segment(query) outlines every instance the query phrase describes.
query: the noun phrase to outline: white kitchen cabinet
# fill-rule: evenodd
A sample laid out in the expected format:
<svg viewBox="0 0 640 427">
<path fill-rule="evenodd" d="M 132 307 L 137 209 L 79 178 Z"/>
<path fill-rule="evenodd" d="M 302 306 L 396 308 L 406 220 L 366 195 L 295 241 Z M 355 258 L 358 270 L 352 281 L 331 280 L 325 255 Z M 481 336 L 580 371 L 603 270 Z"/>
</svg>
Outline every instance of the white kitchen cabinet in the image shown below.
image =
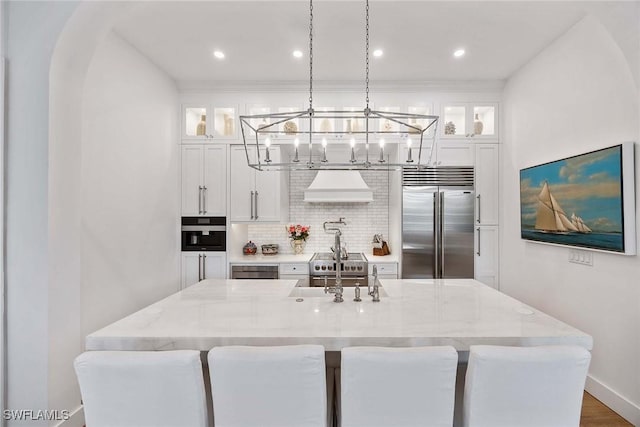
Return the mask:
<svg viewBox="0 0 640 427">
<path fill-rule="evenodd" d="M 475 228 L 475 279 L 497 289 L 499 289 L 499 249 L 498 226 L 479 226 Z"/>
<path fill-rule="evenodd" d="M 226 278 L 226 252 L 183 252 L 181 266 L 181 290 L 200 281 L 206 279 L 211 279 L 215 278 L 222 279 Z"/>
<path fill-rule="evenodd" d="M 475 214 L 476 225 L 497 225 L 499 220 L 499 144 L 477 144 L 475 147 L 476 157 L 475 180 L 476 201 Z"/>
<path fill-rule="evenodd" d="M 475 160 L 475 151 L 473 145 L 465 142 L 440 141 L 437 146 L 437 166 L 474 166 Z"/>
<path fill-rule="evenodd" d="M 283 190 L 284 172 L 278 171 L 258 171 L 248 166 L 246 153 L 244 146 L 231 146 L 230 165 L 231 169 L 230 174 L 231 203 L 230 216 L 232 222 L 286 222 L 288 214 L 288 197 Z M 277 163 L 280 159 L 280 148 L 272 145 L 269 150 L 271 160 Z M 249 150 L 250 161 L 255 162 L 255 151 Z M 265 150 L 263 147 L 260 152 L 261 159 L 265 159 Z"/>
<path fill-rule="evenodd" d="M 369 262 L 368 267 L 368 280 L 371 285 L 375 284 L 374 283 L 373 268 L 374 264 L 377 268 L 377 277 L 379 280 L 390 279 L 398 279 L 398 263 L 394 262 Z"/>
<path fill-rule="evenodd" d="M 181 210 L 183 216 L 226 216 L 226 187 L 227 183 L 226 164 L 226 145 L 216 145 L 195 144 L 183 146 L 181 163 L 182 171 L 182 193 Z"/>
<path fill-rule="evenodd" d="M 279 266 L 279 278 L 283 280 L 292 280 L 309 279 L 309 263 L 280 263 Z"/>
<path fill-rule="evenodd" d="M 490 141 L 496 141 L 498 138 L 498 103 L 490 103 L 448 102 L 443 104 L 441 113 L 439 126 L 441 138 L 448 139 L 462 139 L 473 140 L 477 142 Z"/>
<path fill-rule="evenodd" d="M 213 136 L 213 124 L 212 109 L 211 104 L 206 103 L 193 103 L 183 104 L 181 110 L 181 139 L 191 142 L 210 140 Z"/>
<path fill-rule="evenodd" d="M 439 141 L 434 150 L 431 160 L 432 166 L 474 166 L 475 160 L 475 145 L 466 142 L 448 141 Z M 409 165 L 418 163 L 418 154 L 421 153 L 422 157 L 420 161 L 420 165 L 427 165 L 431 149 L 431 141 L 424 141 L 422 150 L 420 152 L 414 141 L 412 149 L 412 157 L 413 163 L 406 163 Z M 401 145 L 399 161 L 404 162 L 408 159 L 408 147 L 405 145 Z"/>
<path fill-rule="evenodd" d="M 418 146 L 418 142 L 413 137 L 413 143 L 411 147 L 411 158 L 412 162 L 407 162 L 409 149 L 405 143 L 400 145 L 399 157 L 398 161 L 407 164 L 407 166 L 416 165 L 420 162 L 419 165 L 437 165 L 437 147 L 435 148 L 431 158 L 431 163 L 429 163 L 429 157 L 431 154 L 431 141 L 423 141 L 423 146 L 421 151 Z"/>
<path fill-rule="evenodd" d="M 237 139 L 238 123 L 237 114 L 238 110 L 237 106 L 216 106 L 207 102 L 200 102 L 198 103 L 192 103 L 182 104 L 181 111 L 181 139 L 183 143 L 204 142 L 213 142 L 217 140 L 222 140 Z"/>
</svg>

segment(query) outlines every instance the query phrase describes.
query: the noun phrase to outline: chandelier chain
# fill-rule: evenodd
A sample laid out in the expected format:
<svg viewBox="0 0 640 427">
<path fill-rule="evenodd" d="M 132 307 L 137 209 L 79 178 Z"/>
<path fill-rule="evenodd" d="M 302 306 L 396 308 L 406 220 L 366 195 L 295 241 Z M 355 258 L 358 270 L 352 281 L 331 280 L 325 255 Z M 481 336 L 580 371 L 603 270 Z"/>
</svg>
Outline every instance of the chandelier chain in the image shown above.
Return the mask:
<svg viewBox="0 0 640 427">
<path fill-rule="evenodd" d="M 309 107 L 307 111 L 300 111 L 245 115 L 240 115 L 242 135 L 248 165 L 257 170 L 388 170 L 392 167 L 418 169 L 436 165 L 431 160 L 435 152 L 438 116 L 414 113 L 404 113 L 389 111 L 375 111 L 370 109 L 370 7 L 369 0 L 365 0 L 366 11 L 365 20 L 365 92 L 366 106 L 364 111 L 349 109 L 315 112 L 313 108 L 313 67 L 314 9 L 313 0 L 309 0 Z M 289 161 L 272 159 L 269 154 L 271 135 L 277 138 L 281 135 L 302 136 L 308 135 L 308 161 L 301 163 L 299 148 L 300 139 L 294 138 L 295 158 Z M 406 162 L 401 159 L 392 160 L 385 156 L 384 143 L 380 138 L 379 158 L 377 161 L 371 161 L 370 150 L 376 149 L 369 144 L 370 136 L 378 137 L 387 134 L 401 142 L 401 138 L 405 138 L 409 148 Z M 329 161 L 326 157 L 328 138 L 335 137 L 337 143 L 344 135 L 351 138 L 351 158 L 342 162 L 338 159 Z M 409 137 L 414 135 L 419 138 L 418 153 L 422 154 L 423 140 L 426 135 L 432 140 L 430 148 L 424 156 L 418 155 L 417 161 L 412 160 L 411 141 Z M 317 143 L 314 147 L 314 139 L 323 139 L 323 160 L 319 161 Z M 298 120 L 308 120 L 308 129 L 298 130 L 297 126 L 289 126 Z M 343 124 L 343 129 L 338 129 L 330 122 L 336 119 L 341 120 Z M 356 142 L 355 138 L 362 134 L 364 141 Z M 354 147 L 356 143 L 365 145 L 356 151 Z M 255 126 L 256 121 L 268 124 Z M 264 159 L 261 152 L 264 147 Z M 363 147 L 365 154 L 360 154 Z M 314 125 L 320 123 L 319 129 Z M 385 126 L 377 126 L 383 122 Z"/>
<path fill-rule="evenodd" d="M 309 61 L 310 67 L 309 72 L 310 70 L 309 91 L 309 108 L 312 109 L 313 107 L 313 0 L 310 0 L 310 10 L 309 33 Z"/>
<path fill-rule="evenodd" d="M 370 1 L 366 0 L 366 77 L 365 81 L 366 87 L 366 105 L 367 111 L 369 108 L 369 2 Z"/>
</svg>

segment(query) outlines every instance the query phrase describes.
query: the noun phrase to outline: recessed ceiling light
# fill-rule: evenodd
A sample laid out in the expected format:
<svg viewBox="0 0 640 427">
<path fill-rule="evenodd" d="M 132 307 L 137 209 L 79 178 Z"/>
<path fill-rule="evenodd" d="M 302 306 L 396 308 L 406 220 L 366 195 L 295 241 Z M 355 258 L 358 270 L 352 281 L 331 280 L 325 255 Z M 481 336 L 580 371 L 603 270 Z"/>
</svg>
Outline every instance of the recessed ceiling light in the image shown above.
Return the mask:
<svg viewBox="0 0 640 427">
<path fill-rule="evenodd" d="M 381 57 L 383 54 L 383 50 L 379 49 L 377 49 L 373 51 L 373 56 L 376 57 Z"/>
<path fill-rule="evenodd" d="M 293 52 L 293 56 L 296 58 L 301 58 L 303 56 L 303 52 L 299 50 L 294 50 Z"/>
<path fill-rule="evenodd" d="M 225 58 L 225 54 L 221 51 L 219 50 L 215 50 L 213 53 L 215 57 L 219 59 L 223 59 Z"/>
<path fill-rule="evenodd" d="M 458 49 L 454 51 L 453 55 L 457 58 L 461 57 L 465 55 L 465 50 L 463 49 Z"/>
</svg>

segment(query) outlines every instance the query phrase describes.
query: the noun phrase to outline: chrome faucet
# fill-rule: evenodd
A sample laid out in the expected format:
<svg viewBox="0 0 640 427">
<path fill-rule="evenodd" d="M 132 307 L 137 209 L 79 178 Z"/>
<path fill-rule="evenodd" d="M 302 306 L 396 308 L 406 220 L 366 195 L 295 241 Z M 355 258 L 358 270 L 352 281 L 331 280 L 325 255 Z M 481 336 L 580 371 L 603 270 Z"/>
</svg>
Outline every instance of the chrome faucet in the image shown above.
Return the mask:
<svg viewBox="0 0 640 427">
<path fill-rule="evenodd" d="M 368 282 L 368 294 L 372 297 L 372 301 L 375 302 L 380 302 L 379 285 L 377 267 L 378 266 L 374 264 L 372 270 L 373 282 L 373 286 L 371 286 Z"/>
<path fill-rule="evenodd" d="M 332 293 L 335 295 L 334 302 L 339 303 L 344 301 L 343 296 L 343 291 L 341 275 L 342 252 L 340 239 L 342 234 L 340 226 L 347 225 L 343 217 L 340 217 L 338 221 L 328 221 L 323 223 L 323 228 L 326 233 L 330 234 L 333 232 L 335 235 L 334 249 L 336 265 L 335 271 L 336 275 L 336 281 L 334 287 L 328 287 L 325 279 L 325 293 Z M 330 227 L 326 226 L 330 224 Z"/>
</svg>

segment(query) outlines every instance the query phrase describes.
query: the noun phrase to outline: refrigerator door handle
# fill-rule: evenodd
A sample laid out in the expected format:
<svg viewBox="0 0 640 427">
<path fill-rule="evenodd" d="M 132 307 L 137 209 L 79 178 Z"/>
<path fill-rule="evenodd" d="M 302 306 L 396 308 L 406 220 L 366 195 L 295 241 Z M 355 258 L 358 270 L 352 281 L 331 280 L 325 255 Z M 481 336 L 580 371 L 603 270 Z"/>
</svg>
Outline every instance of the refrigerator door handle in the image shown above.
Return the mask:
<svg viewBox="0 0 640 427">
<path fill-rule="evenodd" d="M 481 254 L 480 246 L 481 242 L 481 228 L 479 227 L 475 230 L 477 230 L 478 239 L 477 240 L 477 244 L 478 244 L 477 248 L 477 252 L 476 252 L 479 257 Z"/>
<path fill-rule="evenodd" d="M 433 196 L 433 211 L 434 215 L 433 226 L 433 237 L 434 259 L 434 265 L 433 274 L 434 278 L 440 278 L 439 271 L 439 255 L 438 257 L 439 249 L 439 231 L 438 226 L 437 213 L 439 210 L 439 202 L 438 193 L 434 191 Z"/>
<path fill-rule="evenodd" d="M 440 231 L 439 236 L 440 242 L 439 240 L 440 263 L 439 273 L 440 279 L 444 277 L 445 256 L 444 239 L 444 204 L 445 196 L 444 192 L 440 192 L 439 195 L 440 199 L 439 210 L 439 223 Z"/>
</svg>

